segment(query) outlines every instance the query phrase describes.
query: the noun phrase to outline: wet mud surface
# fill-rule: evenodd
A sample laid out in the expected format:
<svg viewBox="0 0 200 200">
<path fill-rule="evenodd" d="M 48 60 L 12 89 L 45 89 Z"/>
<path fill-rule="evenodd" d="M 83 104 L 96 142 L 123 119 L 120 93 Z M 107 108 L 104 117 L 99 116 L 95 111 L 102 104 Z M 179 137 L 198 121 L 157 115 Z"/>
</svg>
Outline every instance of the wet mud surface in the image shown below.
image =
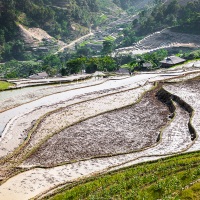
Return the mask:
<svg viewBox="0 0 200 200">
<path fill-rule="evenodd" d="M 178 96 L 190 105 L 192 106 L 193 110 L 193 114 L 191 122 L 196 132 L 197 136 L 197 138 L 191 148 L 187 150 L 188 152 L 195 151 L 200 149 L 200 77 L 197 77 L 192 80 L 187 81 L 180 83 L 175 84 L 171 84 L 165 85 L 165 89 L 166 89 L 172 93 L 177 95 Z"/>
<path fill-rule="evenodd" d="M 31 157 L 26 160 L 26 163 L 32 163 L 45 166 L 58 164 L 64 162 L 69 162 L 71 161 L 106 155 L 110 155 L 135 151 L 155 144 L 158 138 L 159 131 L 168 121 L 169 112 L 168 108 L 159 101 L 155 96 L 156 90 L 147 93 L 139 103 L 122 109 L 106 113 L 90 119 L 68 128 L 52 137 L 37 150 Z"/>
</svg>

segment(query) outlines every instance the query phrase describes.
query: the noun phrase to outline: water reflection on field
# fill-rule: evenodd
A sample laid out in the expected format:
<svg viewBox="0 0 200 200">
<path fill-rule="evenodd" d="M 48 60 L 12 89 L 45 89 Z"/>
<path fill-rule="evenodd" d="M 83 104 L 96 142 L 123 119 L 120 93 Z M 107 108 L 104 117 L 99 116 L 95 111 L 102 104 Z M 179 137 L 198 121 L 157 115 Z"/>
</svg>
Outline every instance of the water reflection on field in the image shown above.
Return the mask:
<svg viewBox="0 0 200 200">
<path fill-rule="evenodd" d="M 157 76 L 157 74 L 141 74 L 143 75 L 138 75 L 128 78 L 120 80 L 110 80 L 106 82 L 99 85 L 89 86 L 91 87 L 81 88 L 77 89 L 59 93 L 50 95 L 28 103 L 22 105 L 11 109 L 7 111 L 0 113 L 0 135 L 1 135 L 6 125 L 12 118 L 17 117 L 37 108 L 44 105 L 47 106 L 58 103 L 58 102 L 67 100 L 73 98 L 74 96 L 101 90 L 110 89 L 127 85 L 144 80 Z M 34 94 L 35 91 L 39 89 L 42 90 L 47 88 L 48 87 L 54 87 L 52 86 L 40 86 L 38 87 L 33 87 L 16 90 L 11 91 L 7 91 L 0 93 L 0 97 L 7 98 L 12 97 L 14 102 L 15 95 L 16 96 L 22 95 L 30 91 Z"/>
</svg>

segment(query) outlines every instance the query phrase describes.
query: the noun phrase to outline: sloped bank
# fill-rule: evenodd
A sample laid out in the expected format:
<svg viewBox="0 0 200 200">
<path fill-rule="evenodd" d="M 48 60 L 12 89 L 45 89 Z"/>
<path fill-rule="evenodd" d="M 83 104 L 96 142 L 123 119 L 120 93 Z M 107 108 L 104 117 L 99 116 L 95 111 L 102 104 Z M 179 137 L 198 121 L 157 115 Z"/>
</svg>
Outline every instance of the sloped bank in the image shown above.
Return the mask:
<svg viewBox="0 0 200 200">
<path fill-rule="evenodd" d="M 189 149 L 188 148 L 188 152 L 192 151 L 196 151 L 200 150 L 200 136 L 199 138 L 200 130 L 200 123 L 199 119 L 200 113 L 200 101 L 199 103 L 200 96 L 199 91 L 200 77 L 197 77 L 193 79 L 182 83 L 172 84 L 168 84 L 163 87 L 171 93 L 172 93 L 177 95 L 186 102 L 191 105 L 192 105 L 194 112 L 193 111 L 192 122 L 193 126 L 195 129 L 197 138 L 196 139 L 193 146 Z"/>
<path fill-rule="evenodd" d="M 172 102 L 173 101 L 177 102 L 181 107 L 189 113 L 190 117 L 190 119 L 188 123 L 188 128 L 190 132 L 191 138 L 192 141 L 196 139 L 197 138 L 197 134 L 196 131 L 193 126 L 191 122 L 191 118 L 193 117 L 193 113 L 194 111 L 192 107 L 178 96 L 171 93 L 163 88 L 162 88 L 158 91 L 157 95 L 158 99 L 162 102 L 168 105 L 169 108 L 172 113 L 174 113 L 176 108 L 175 107 Z"/>
</svg>

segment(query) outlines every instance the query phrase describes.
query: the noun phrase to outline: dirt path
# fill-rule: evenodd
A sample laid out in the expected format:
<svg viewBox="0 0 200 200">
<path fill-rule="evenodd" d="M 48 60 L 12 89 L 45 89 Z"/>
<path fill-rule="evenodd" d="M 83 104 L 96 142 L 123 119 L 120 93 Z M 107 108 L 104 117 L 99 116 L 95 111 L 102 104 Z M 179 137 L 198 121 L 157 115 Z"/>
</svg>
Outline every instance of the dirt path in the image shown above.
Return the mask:
<svg viewBox="0 0 200 200">
<path fill-rule="evenodd" d="M 95 34 L 90 31 L 90 33 L 83 36 L 77 39 L 72 41 L 71 43 L 66 45 L 61 48 L 56 52 L 53 54 L 59 54 L 57 53 L 62 52 L 66 49 L 64 48 L 70 48 L 74 47 L 76 43 L 81 42 L 86 39 L 94 35 Z"/>
</svg>

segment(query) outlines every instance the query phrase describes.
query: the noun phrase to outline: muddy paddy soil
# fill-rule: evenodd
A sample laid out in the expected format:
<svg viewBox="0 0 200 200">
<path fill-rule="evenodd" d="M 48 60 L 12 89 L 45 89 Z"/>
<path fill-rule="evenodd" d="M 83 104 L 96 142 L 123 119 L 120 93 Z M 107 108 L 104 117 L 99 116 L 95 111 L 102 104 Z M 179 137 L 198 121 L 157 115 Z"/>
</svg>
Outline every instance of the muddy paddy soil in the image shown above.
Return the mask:
<svg viewBox="0 0 200 200">
<path fill-rule="evenodd" d="M 124 91 L 128 87 L 117 89 L 120 93 L 112 94 L 112 90 L 106 92 L 107 96 L 101 97 L 102 91 L 98 94 L 94 93 L 88 96 L 83 96 L 82 100 L 86 100 L 84 103 L 77 100 L 80 96 L 68 102 L 61 102 L 52 108 L 55 112 L 50 113 L 40 121 L 29 142 L 21 152 L 1 167 L 0 175 L 6 171 L 7 163 L 13 170 L 28 170 L 12 177 L 0 186 L 0 197 L 10 200 L 13 199 L 30 199 L 41 193 L 44 193 L 60 185 L 79 180 L 86 177 L 131 165 L 142 162 L 154 160 L 175 154 L 193 150 L 200 150 L 200 139 L 192 141 L 188 124 L 190 120 L 198 133 L 200 129 L 199 118 L 200 114 L 199 110 L 200 106 L 199 81 L 191 81 L 183 82 L 181 78 L 176 80 L 180 83 L 165 83 L 163 87 L 167 91 L 182 98 L 186 102 L 194 108 L 195 112 L 192 118 L 188 112 L 176 102 L 173 102 L 175 109 L 175 114 L 173 118 L 166 106 L 156 99 L 155 95 L 155 91 L 149 91 L 153 87 L 153 84 L 140 85 L 140 87 Z M 20 123 L 27 122 L 27 128 L 32 123 L 31 116 L 36 120 L 39 115 L 39 110 L 34 113 L 30 113 L 20 121 L 15 124 L 22 128 L 25 124 L 20 125 Z M 147 92 L 140 102 L 134 105 L 146 90 Z M 157 143 L 158 133 L 161 133 L 159 142 Z M 15 137 L 12 129 L 9 136 Z M 50 168 L 41 168 L 41 166 L 50 166 Z M 96 99 L 89 99 L 89 97 L 99 97 Z M 77 103 L 73 105 L 67 104 L 72 102 Z M 13 130 L 18 126 L 12 126 Z M 57 167 L 52 167 L 56 165 L 62 165 Z M 29 167 L 39 166 L 35 168 Z M 189 78 L 194 78 L 188 75 Z"/>
<path fill-rule="evenodd" d="M 153 86 L 152 84 L 148 84 L 141 87 L 136 87 L 137 84 L 133 84 L 122 89 L 116 88 L 116 91 L 108 90 L 91 93 L 91 96 L 88 94 L 79 99 L 75 97 L 70 101 L 62 102 L 61 107 L 50 113 L 46 116 L 46 114 L 36 128 L 28 141 L 19 152 L 16 153 L 5 162 L 1 162 L 0 177 L 3 179 L 9 175 L 6 174 L 12 174 L 13 169 L 25 159 L 29 155 L 34 152 L 36 147 L 39 147 L 46 139 L 54 134 L 58 133 L 64 128 L 62 127 L 70 126 L 74 123 L 77 123 L 86 119 L 108 111 L 120 108 L 134 103 L 141 97 L 143 93 L 152 88 Z M 1 153 L 3 157 L 8 153 L 12 152 L 22 142 L 24 142 L 21 135 L 24 125 L 21 121 L 16 121 L 16 124 L 9 129 L 8 130 L 8 137 L 5 137 L 1 144 Z M 30 112 L 28 116 L 21 118 L 27 123 L 26 127 L 32 123 L 33 116 L 36 120 L 36 116 L 39 114 L 38 110 L 34 110 L 34 112 Z M 30 126 L 28 130 L 24 130 L 23 134 L 27 135 L 27 131 L 30 131 Z M 14 131 L 16 127 L 21 129 Z M 74 103 L 73 105 L 69 105 L 70 103 Z M 93 97 L 92 100 L 88 97 Z M 80 99 L 83 100 L 81 104 Z M 42 108 L 46 110 L 48 108 Z"/>
<path fill-rule="evenodd" d="M 38 119 L 45 115 L 46 113 L 51 112 L 54 110 L 61 109 L 72 104 L 76 104 L 76 103 L 96 98 L 106 95 L 108 95 L 117 92 L 137 87 L 137 84 L 133 84 L 126 87 L 122 87 L 111 89 L 106 89 L 99 91 L 95 92 L 91 92 L 83 95 L 77 95 L 72 98 L 67 100 L 68 101 L 60 101 L 59 103 L 53 104 L 49 106 L 41 106 L 38 108 L 26 113 L 26 114 L 13 118 L 7 125 L 6 129 L 3 132 L 3 136 L 0 140 L 1 145 L 0 146 L 0 157 L 3 157 L 12 152 L 21 144 L 25 141 L 28 136 L 29 131 L 31 130 Z"/>
<path fill-rule="evenodd" d="M 52 137 L 46 142 L 33 154 L 27 159 L 24 163 L 46 166 L 54 165 L 65 162 L 84 159 L 92 157 L 99 157 L 105 155 L 111 155 L 129 152 L 144 149 L 142 148 L 148 147 L 156 143 L 161 128 L 166 125 L 169 120 L 170 113 L 168 107 L 162 104 L 155 96 L 157 90 L 154 90 L 147 93 L 138 104 L 104 114 L 84 121 L 62 131 Z"/>
<path fill-rule="evenodd" d="M 179 83 L 173 84 L 168 84 L 164 86 L 164 88 L 173 94 L 177 95 L 187 103 L 192 106 L 193 109 L 192 124 L 196 132 L 197 136 L 197 138 L 192 146 L 188 151 L 193 151 L 200 150 L 200 77 L 199 77 L 194 78 L 194 79 Z"/>
<path fill-rule="evenodd" d="M 32 135 L 30 140 L 19 156 L 14 159 L 19 160 L 23 155 L 27 155 L 35 149 L 35 147 L 39 147 L 43 143 L 50 137 L 60 132 L 66 128 L 72 125 L 80 122 L 97 115 L 123 107 L 127 106 L 136 102 L 141 96 L 145 92 L 153 87 L 151 83 L 139 88 L 132 89 L 118 93 L 105 96 L 99 98 L 84 102 L 65 107 L 66 108 L 59 109 L 51 113 L 45 117 L 37 127 L 37 128 Z"/>
</svg>

